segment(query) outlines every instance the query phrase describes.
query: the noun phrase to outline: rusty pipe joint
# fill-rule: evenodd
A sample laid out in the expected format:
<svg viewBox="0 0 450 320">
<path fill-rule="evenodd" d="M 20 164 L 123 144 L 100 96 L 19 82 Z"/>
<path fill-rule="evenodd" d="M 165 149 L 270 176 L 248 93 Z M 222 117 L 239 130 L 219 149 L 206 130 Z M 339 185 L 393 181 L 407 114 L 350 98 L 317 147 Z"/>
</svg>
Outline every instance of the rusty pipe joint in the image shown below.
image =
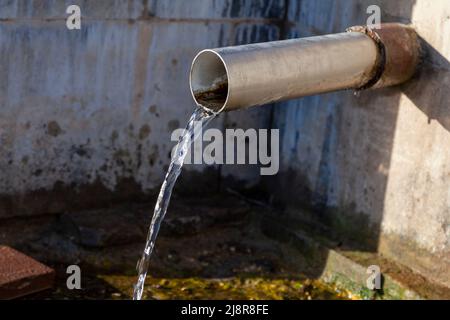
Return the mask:
<svg viewBox="0 0 450 320">
<path fill-rule="evenodd" d="M 395 23 L 381 24 L 381 29 L 373 30 L 367 27 L 353 27 L 342 33 L 308 38 L 288 40 L 206 50 L 201 51 L 193 61 L 190 74 L 190 85 L 192 96 L 198 105 L 215 112 L 228 111 L 329 92 L 348 89 L 362 90 L 386 87 L 400 84 L 410 79 L 414 74 L 420 59 L 420 46 L 417 34 L 410 26 Z"/>
<path fill-rule="evenodd" d="M 412 27 L 396 23 L 381 24 L 381 29 L 373 30 L 367 27 L 353 27 L 346 30 L 349 32 L 360 32 L 365 34 L 372 38 L 377 43 L 379 60 L 375 68 L 374 77 L 370 82 L 360 89 L 378 88 L 387 87 L 401 84 L 409 80 L 415 73 L 420 60 L 420 42 L 417 34 Z"/>
</svg>

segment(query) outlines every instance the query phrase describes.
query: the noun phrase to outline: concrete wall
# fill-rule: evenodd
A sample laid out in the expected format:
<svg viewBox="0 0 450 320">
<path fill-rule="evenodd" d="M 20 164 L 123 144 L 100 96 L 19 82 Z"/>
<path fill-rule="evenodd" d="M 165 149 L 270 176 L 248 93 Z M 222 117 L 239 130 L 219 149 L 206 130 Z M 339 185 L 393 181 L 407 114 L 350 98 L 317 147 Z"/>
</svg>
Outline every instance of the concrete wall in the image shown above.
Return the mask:
<svg viewBox="0 0 450 320">
<path fill-rule="evenodd" d="M 191 62 L 197 52 L 205 48 L 278 39 L 285 10 L 283 2 L 264 0 L 258 1 L 242 0 L 226 1 L 192 0 L 161 1 L 151 0 L 84 0 L 0 0 L 0 152 L 0 217 L 58 212 L 81 206 L 98 206 L 113 200 L 121 201 L 145 191 L 156 190 L 162 182 L 174 142 L 170 142 L 170 135 L 174 129 L 184 127 L 194 107 L 188 88 L 188 75 Z M 221 128 L 229 125 L 258 127 L 266 124 L 269 112 L 250 112 L 220 117 L 213 125 Z M 80 5 L 82 13 L 82 30 L 70 32 L 66 27 L 66 8 L 71 4 Z M 223 169 L 223 174 L 254 185 L 259 178 L 252 169 L 245 172 L 232 167 Z M 196 187 L 201 187 L 206 180 L 208 190 L 218 190 L 222 170 L 210 167 Z M 189 172 L 204 172 L 206 167 L 187 167 L 186 178 L 192 177 Z M 192 189 L 192 181 L 187 187 L 178 189 Z"/>
<path fill-rule="evenodd" d="M 426 58 L 422 70 L 413 81 L 403 86 L 370 92 L 363 92 L 357 96 L 350 92 L 330 94 L 284 103 L 276 109 L 274 126 L 282 129 L 282 173 L 274 190 L 283 203 L 311 205 L 315 213 L 307 217 L 330 227 L 331 232 L 357 243 L 350 248 L 383 252 L 449 286 L 450 244 L 450 24 L 450 1 L 443 0 L 362 1 L 358 0 L 338 1 L 325 0 L 317 1 L 309 0 L 299 1 L 291 0 L 290 7 L 291 37 L 339 32 L 352 25 L 365 24 L 367 6 L 377 3 L 382 9 L 382 20 L 413 23 L 424 42 Z"/>
</svg>

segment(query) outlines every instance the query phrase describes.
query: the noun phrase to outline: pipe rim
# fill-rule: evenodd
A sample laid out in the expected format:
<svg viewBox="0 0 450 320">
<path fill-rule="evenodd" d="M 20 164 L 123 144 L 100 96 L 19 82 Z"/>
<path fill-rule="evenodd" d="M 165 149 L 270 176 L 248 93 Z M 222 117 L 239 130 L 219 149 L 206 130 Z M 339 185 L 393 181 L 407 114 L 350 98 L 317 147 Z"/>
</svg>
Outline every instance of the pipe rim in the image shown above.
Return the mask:
<svg viewBox="0 0 450 320">
<path fill-rule="evenodd" d="M 219 53 L 212 49 L 206 49 L 199 52 L 195 57 L 191 65 L 189 84 L 192 97 L 197 105 L 201 107 L 207 111 L 216 114 L 223 112 L 226 108 L 230 98 L 229 71 L 226 63 L 222 56 Z M 193 78 L 196 68 L 195 70 L 196 65 L 201 57 L 206 54 L 212 54 L 219 59 L 224 70 L 227 78 L 227 92 L 226 97 L 221 107 L 217 110 L 208 107 L 199 102 L 198 98 L 196 97 Z"/>
</svg>

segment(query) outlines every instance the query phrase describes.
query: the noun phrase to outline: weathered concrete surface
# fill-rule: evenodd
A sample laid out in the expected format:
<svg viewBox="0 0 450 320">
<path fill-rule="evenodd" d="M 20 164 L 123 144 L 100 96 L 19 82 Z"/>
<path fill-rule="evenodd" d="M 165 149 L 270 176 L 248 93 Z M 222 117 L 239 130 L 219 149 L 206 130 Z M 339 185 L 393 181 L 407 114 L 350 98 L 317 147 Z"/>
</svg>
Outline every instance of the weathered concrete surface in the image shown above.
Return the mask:
<svg viewBox="0 0 450 320">
<path fill-rule="evenodd" d="M 127 198 L 158 188 L 164 176 L 173 142 L 169 141 L 172 130 L 183 127 L 194 107 L 189 91 L 187 77 L 192 59 L 199 50 L 209 47 L 278 39 L 279 25 L 284 15 L 284 4 L 274 1 L 172 1 L 168 2 L 131 0 L 69 1 L 46 0 L 36 1 L 14 1 L 0 0 L 0 7 L 0 125 L 0 217 L 61 212 L 74 205 L 87 207 L 102 206 L 116 196 Z M 82 13 L 82 30 L 70 32 L 66 27 L 66 8 L 71 4 L 80 5 Z M 205 172 L 206 166 L 188 166 L 185 175 L 203 173 L 208 177 L 208 189 L 218 190 L 220 173 L 218 166 Z M 233 175 L 254 185 L 260 177 L 229 169 L 228 175 Z M 259 114 L 255 116 L 242 116 L 238 120 L 258 127 L 267 120 Z M 221 129 L 231 121 L 221 117 L 212 124 Z"/>
<path fill-rule="evenodd" d="M 309 269 L 308 276 L 322 279 L 327 282 L 335 283 L 366 299 L 442 299 L 450 299 L 450 288 L 440 283 L 434 283 L 408 266 L 387 258 L 382 254 L 375 252 L 360 251 L 339 239 L 337 243 L 330 237 L 328 230 L 321 230 L 308 225 L 303 219 L 292 219 L 292 217 L 263 215 L 260 223 L 264 234 L 283 243 L 287 246 L 291 246 L 301 253 L 298 260 L 290 261 L 303 270 Z M 374 265 L 379 266 L 382 274 L 382 289 L 373 291 L 367 288 L 367 268 Z M 303 263 L 309 264 L 309 268 L 304 268 Z"/>
<path fill-rule="evenodd" d="M 423 38 L 426 58 L 421 71 L 414 80 L 404 86 L 362 93 L 355 97 L 352 92 L 331 94 L 289 102 L 275 109 L 275 126 L 282 128 L 282 175 L 278 178 L 275 191 L 284 202 L 310 204 L 318 213 L 309 217 L 329 226 L 332 231 L 366 246 L 366 250 L 383 252 L 418 270 L 439 282 L 450 286 L 450 108 L 450 2 L 442 0 L 364 1 L 307 1 L 291 1 L 290 20 L 295 24 L 291 29 L 291 36 L 304 36 L 342 31 L 350 25 L 366 24 L 366 7 L 372 4 L 381 5 L 383 22 L 395 21 L 413 24 L 419 34 Z M 425 257 L 420 250 L 427 252 L 432 258 Z"/>
</svg>

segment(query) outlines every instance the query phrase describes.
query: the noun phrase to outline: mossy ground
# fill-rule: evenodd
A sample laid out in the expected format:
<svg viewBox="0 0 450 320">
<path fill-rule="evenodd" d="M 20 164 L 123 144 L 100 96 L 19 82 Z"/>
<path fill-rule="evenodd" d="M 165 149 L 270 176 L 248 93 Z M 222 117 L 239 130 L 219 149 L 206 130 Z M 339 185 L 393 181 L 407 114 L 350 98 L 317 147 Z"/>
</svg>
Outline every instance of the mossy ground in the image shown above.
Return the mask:
<svg viewBox="0 0 450 320">
<path fill-rule="evenodd" d="M 346 299 L 351 298 L 347 292 L 342 292 L 335 288 L 327 285 L 318 281 L 306 280 L 278 279 L 256 278 L 240 278 L 239 277 L 226 279 L 206 279 L 196 278 L 174 279 L 149 279 L 143 297 L 145 299 L 154 299 L 158 300 L 173 299 L 201 300 L 205 299 L 218 300 L 299 300 Z M 115 287 L 125 286 L 125 296 L 129 297 L 131 293 L 129 285 L 135 280 L 128 277 L 105 277 L 104 280 Z"/>
<path fill-rule="evenodd" d="M 356 298 L 349 292 L 317 280 L 284 278 L 273 279 L 261 277 L 235 277 L 224 279 L 186 278 L 148 278 L 142 299 L 149 300 L 346 300 Z M 31 299 L 57 299 L 62 300 L 66 299 L 111 300 L 129 300 L 132 296 L 132 289 L 137 277 L 118 275 L 101 275 L 85 279 L 83 290 L 69 290 L 63 285 L 51 290 L 29 297 Z"/>
</svg>

